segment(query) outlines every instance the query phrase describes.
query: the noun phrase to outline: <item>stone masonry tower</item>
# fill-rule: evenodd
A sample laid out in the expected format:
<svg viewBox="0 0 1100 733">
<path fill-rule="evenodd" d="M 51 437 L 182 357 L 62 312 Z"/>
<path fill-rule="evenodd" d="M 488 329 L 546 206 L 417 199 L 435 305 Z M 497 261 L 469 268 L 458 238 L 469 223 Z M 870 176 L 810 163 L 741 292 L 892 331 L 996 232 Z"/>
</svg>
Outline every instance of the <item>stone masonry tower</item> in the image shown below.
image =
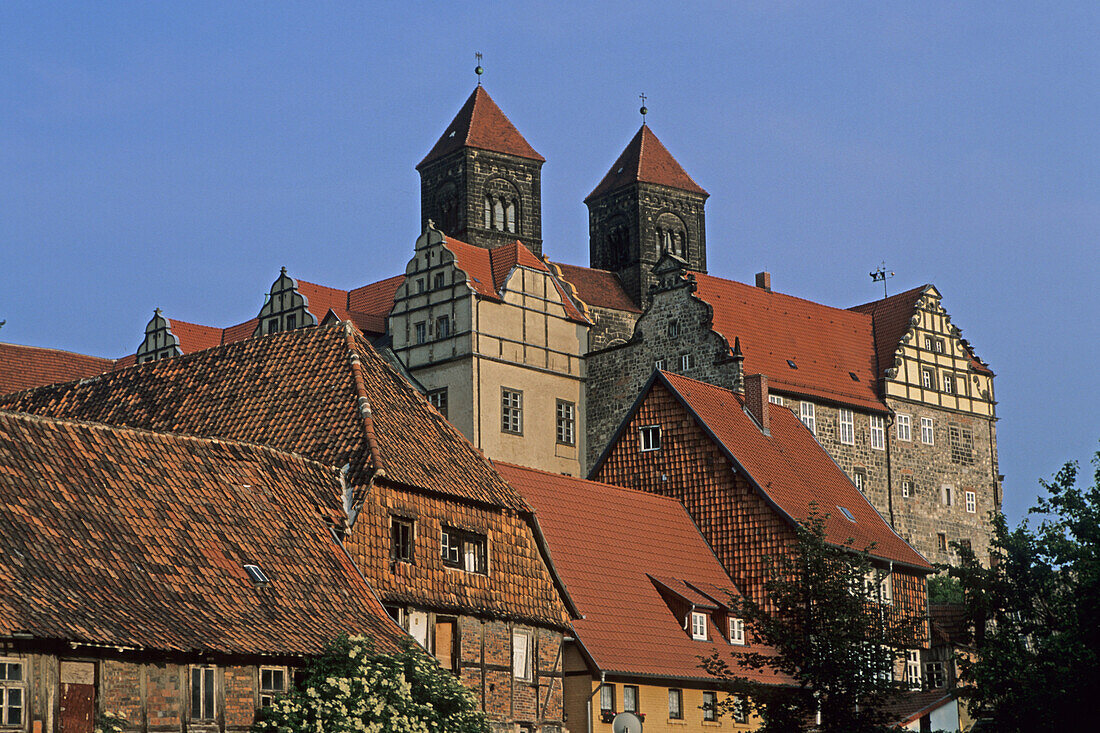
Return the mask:
<svg viewBox="0 0 1100 733">
<path fill-rule="evenodd" d="M 425 228 L 429 219 L 444 233 L 467 243 L 490 249 L 519 240 L 537 255 L 541 254 L 541 166 L 546 160 L 533 149 L 490 97 L 480 84 L 470 96 L 436 144 L 416 168 L 421 176 L 421 227 Z"/>
<path fill-rule="evenodd" d="M 663 253 L 667 252 L 685 261 L 690 270 L 706 272 L 705 225 L 704 205 L 709 194 L 693 181 L 644 123 L 600 183 L 584 201 L 589 208 L 590 230 L 590 265 L 594 268 L 609 270 L 618 274 L 627 292 L 641 308 L 649 303 L 651 287 L 657 282 L 651 271 Z"/>
</svg>

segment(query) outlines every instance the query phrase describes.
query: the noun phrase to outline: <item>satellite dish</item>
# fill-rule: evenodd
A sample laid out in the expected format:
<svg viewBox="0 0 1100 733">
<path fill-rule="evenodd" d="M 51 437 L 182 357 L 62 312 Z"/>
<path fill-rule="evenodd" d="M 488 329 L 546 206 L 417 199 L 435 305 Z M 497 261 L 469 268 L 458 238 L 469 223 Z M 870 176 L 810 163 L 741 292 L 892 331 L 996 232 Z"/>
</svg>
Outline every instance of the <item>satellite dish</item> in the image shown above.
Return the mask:
<svg viewBox="0 0 1100 733">
<path fill-rule="evenodd" d="M 634 713 L 630 712 L 624 712 L 616 715 L 612 721 L 612 729 L 613 733 L 642 733 L 643 727 L 641 718 Z"/>
</svg>

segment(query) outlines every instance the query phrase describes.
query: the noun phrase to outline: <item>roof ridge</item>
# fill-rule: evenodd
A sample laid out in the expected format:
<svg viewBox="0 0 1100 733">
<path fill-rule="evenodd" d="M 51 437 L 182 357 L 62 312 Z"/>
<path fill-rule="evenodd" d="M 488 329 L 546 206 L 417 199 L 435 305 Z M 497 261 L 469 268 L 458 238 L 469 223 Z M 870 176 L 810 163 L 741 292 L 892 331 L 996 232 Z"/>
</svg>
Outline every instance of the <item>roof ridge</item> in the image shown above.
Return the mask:
<svg viewBox="0 0 1100 733">
<path fill-rule="evenodd" d="M 57 348 L 5 342 L 0 342 L 0 346 L 51 352 L 71 355 L 91 359 L 115 362 L 119 361 L 117 357 L 103 357 Z"/>
<path fill-rule="evenodd" d="M 386 473 L 374 428 L 372 413 L 370 402 L 366 389 L 366 382 L 362 371 L 361 358 L 358 353 L 354 333 L 358 330 L 351 321 L 342 321 L 342 326 L 350 353 L 348 357 L 357 393 L 357 409 L 363 419 L 365 436 L 367 440 L 373 469 L 376 476 L 385 477 Z"/>
<path fill-rule="evenodd" d="M 834 306 L 787 293 L 771 290 L 766 291 L 754 285 L 736 280 L 725 278 L 694 270 L 685 270 L 694 277 L 702 276 L 717 281 L 734 284 L 752 291 L 759 291 L 768 295 L 790 299 L 809 304 L 817 307 L 829 309 L 839 313 L 852 314 L 863 317 L 870 318 L 870 314 L 862 313 L 851 309 Z"/>
<path fill-rule="evenodd" d="M 923 292 L 934 285 L 930 283 L 924 283 L 924 284 L 887 296 L 851 306 L 846 309 L 854 311 L 857 309 L 882 304 L 888 301 L 901 299 L 904 296 L 909 296 L 917 292 Z"/>
<path fill-rule="evenodd" d="M 569 480 L 587 484 L 593 484 L 607 489 L 611 489 L 635 496 L 648 497 L 677 505 L 686 510 L 681 501 L 672 497 L 668 497 L 658 494 L 581 477 L 564 475 L 560 473 L 495 459 L 486 458 L 494 467 L 498 464 L 531 472 L 550 476 L 560 480 Z"/>
</svg>

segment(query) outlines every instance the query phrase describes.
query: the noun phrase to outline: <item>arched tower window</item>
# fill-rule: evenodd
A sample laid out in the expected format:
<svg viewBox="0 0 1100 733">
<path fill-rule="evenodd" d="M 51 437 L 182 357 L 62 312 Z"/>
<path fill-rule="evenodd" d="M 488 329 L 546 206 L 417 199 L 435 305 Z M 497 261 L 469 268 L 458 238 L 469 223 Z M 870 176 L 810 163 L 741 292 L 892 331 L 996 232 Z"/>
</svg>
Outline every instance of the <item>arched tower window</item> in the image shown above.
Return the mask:
<svg viewBox="0 0 1100 733">
<path fill-rule="evenodd" d="M 516 233 L 516 202 L 515 199 L 508 201 L 505 209 L 506 227 L 508 232 L 512 233 Z"/>
<path fill-rule="evenodd" d="M 674 214 L 664 213 L 659 216 L 656 225 L 658 255 L 666 252 L 686 260 L 688 256 L 688 252 L 686 228 L 682 220 Z"/>
<path fill-rule="evenodd" d="M 489 196 L 485 196 L 483 204 L 483 227 L 487 229 L 491 228 L 492 222 L 492 200 Z"/>
<path fill-rule="evenodd" d="M 493 228 L 499 231 L 504 231 L 504 203 L 499 199 L 495 199 L 493 202 Z"/>
</svg>

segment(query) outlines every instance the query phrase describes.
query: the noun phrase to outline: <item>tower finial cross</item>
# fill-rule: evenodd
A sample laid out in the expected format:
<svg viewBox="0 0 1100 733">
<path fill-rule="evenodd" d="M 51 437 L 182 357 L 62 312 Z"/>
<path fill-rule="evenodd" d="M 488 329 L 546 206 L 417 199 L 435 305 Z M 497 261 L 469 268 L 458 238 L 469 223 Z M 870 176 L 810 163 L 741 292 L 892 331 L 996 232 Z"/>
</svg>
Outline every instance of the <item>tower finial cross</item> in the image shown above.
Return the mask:
<svg viewBox="0 0 1100 733">
<path fill-rule="evenodd" d="M 643 118 L 642 123 L 644 127 L 646 122 L 646 117 L 648 110 L 645 104 L 647 98 L 645 94 L 643 92 L 638 96 L 641 100 L 642 104 L 639 110 Z"/>
<path fill-rule="evenodd" d="M 478 86 L 481 87 L 481 75 L 485 72 L 481 64 L 483 56 L 481 52 L 475 52 L 477 64 L 475 68 L 475 73 L 478 79 Z"/>
</svg>

